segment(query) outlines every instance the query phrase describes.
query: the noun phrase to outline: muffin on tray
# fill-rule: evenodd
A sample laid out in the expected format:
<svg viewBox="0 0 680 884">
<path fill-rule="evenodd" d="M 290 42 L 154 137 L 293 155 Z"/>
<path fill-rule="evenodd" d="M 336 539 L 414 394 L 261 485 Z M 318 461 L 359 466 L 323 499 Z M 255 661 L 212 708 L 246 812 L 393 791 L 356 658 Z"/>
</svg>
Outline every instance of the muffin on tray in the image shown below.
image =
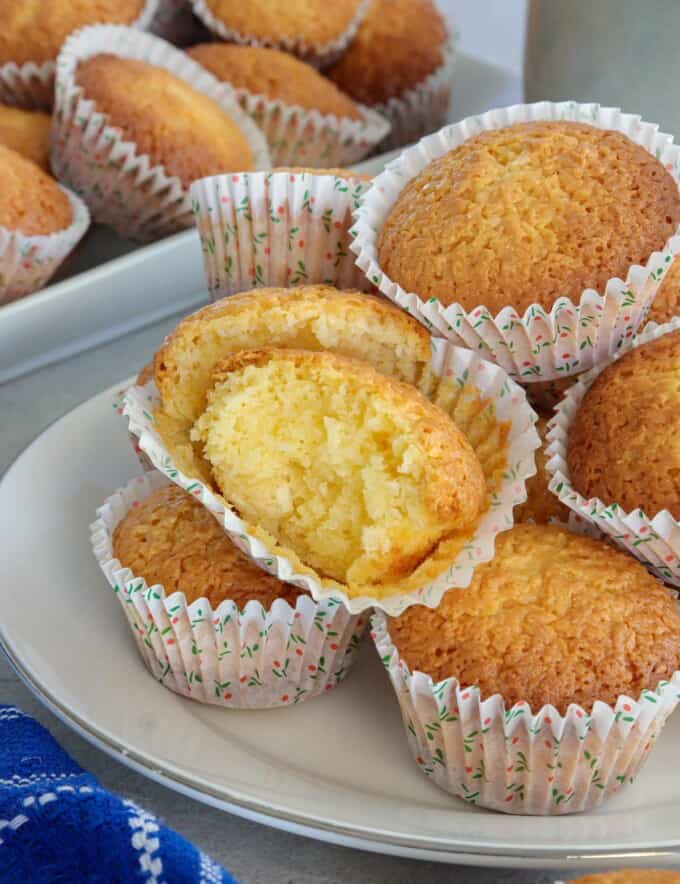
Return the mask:
<svg viewBox="0 0 680 884">
<path fill-rule="evenodd" d="M 319 0 L 250 0 L 246 3 L 235 3 L 230 0 L 191 0 L 195 13 L 212 32 L 228 42 L 281 49 L 294 54 L 317 66 L 326 66 L 341 54 L 350 42 L 365 11 L 367 0 L 334 0 L 330 3 Z"/>
<path fill-rule="evenodd" d="M 620 871 L 599 873 L 573 879 L 571 884 L 680 884 L 680 872 L 669 870 L 626 869 Z"/>
<path fill-rule="evenodd" d="M 0 36 L 0 101 L 29 108 L 51 109 L 54 89 L 54 64 L 63 43 L 69 34 L 81 27 L 94 24 L 107 23 L 145 27 L 150 23 L 155 3 L 143 0 L 51 0 L 47 2 L 30 2 L 22 1 L 3 3 Z"/>
<path fill-rule="evenodd" d="M 216 43 L 195 46 L 187 53 L 218 78 L 235 88 L 239 102 L 265 133 L 274 165 L 298 164 L 319 167 L 348 164 L 361 160 L 388 132 L 389 126 L 380 116 L 359 105 L 313 68 L 288 53 L 273 49 Z"/>
<path fill-rule="evenodd" d="M 16 299 L 32 292 L 44 285 L 80 239 L 89 225 L 89 215 L 85 206 L 79 199 L 65 190 L 33 162 L 11 149 L 0 144 L 0 189 L 2 196 L 0 203 L 0 304 Z"/>
<path fill-rule="evenodd" d="M 374 638 L 398 696 L 411 747 L 419 765 L 441 787 L 472 803 L 508 812 L 554 814 L 593 808 L 632 779 L 678 699 L 680 673 L 680 612 L 666 590 L 636 560 L 600 541 L 576 535 L 557 525 L 517 525 L 497 538 L 495 558 L 476 569 L 468 590 L 446 593 L 437 609 L 413 607 L 396 619 L 374 614 Z"/>
<path fill-rule="evenodd" d="M 660 324 L 667 323 L 675 317 L 680 315 L 680 261 L 674 261 L 664 278 L 652 303 L 647 317 L 648 321 Z"/>
<path fill-rule="evenodd" d="M 0 143 L 16 151 L 35 163 L 45 172 L 49 172 L 49 135 L 51 119 L 49 114 L 38 111 L 30 111 L 4 105 L 0 105 Z"/>
<path fill-rule="evenodd" d="M 340 88 L 357 101 L 374 109 L 391 122 L 392 132 L 380 146 L 385 150 L 410 143 L 441 126 L 447 118 L 453 71 L 453 54 L 444 18 L 432 0 L 371 0 L 368 11 L 348 49 L 327 73 Z"/>
<path fill-rule="evenodd" d="M 233 545 L 211 513 L 194 498 L 154 472 L 132 480 L 101 507 L 91 530 L 94 553 L 124 608 L 143 659 L 154 676 L 170 689 L 200 701 L 235 708 L 261 708 L 292 704 L 334 688 L 350 670 L 366 618 L 351 616 L 337 601 L 315 603 L 304 592 L 265 573 Z"/>
</svg>

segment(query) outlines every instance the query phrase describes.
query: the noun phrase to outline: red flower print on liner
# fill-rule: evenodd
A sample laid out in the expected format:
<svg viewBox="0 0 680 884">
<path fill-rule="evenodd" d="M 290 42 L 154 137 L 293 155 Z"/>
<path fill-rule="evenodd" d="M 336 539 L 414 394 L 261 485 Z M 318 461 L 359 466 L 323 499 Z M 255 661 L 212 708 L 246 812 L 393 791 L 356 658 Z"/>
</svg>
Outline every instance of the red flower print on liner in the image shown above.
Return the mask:
<svg viewBox="0 0 680 884">
<path fill-rule="evenodd" d="M 289 694 L 285 694 L 281 697 L 281 701 L 284 702 L 288 702 L 289 698 Z"/>
<path fill-rule="evenodd" d="M 230 692 L 225 692 L 224 695 L 223 694 L 225 700 L 228 700 L 232 699 L 232 693 Z"/>
</svg>

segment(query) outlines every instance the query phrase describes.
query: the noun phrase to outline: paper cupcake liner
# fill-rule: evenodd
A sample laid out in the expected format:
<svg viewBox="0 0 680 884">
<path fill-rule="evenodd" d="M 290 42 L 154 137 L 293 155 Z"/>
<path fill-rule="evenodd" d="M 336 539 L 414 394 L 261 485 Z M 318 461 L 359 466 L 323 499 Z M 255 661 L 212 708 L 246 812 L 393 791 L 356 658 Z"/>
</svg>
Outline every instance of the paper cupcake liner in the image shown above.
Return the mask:
<svg viewBox="0 0 680 884">
<path fill-rule="evenodd" d="M 76 196 L 64 187 L 60 187 L 70 201 L 73 222 L 66 229 L 45 235 L 27 235 L 0 226 L 0 306 L 23 297 L 36 291 L 46 284 L 83 236 L 90 225 L 90 216 L 86 205 Z"/>
<path fill-rule="evenodd" d="M 162 585 L 148 586 L 144 578 L 134 574 L 113 557 L 112 538 L 115 528 L 129 510 L 169 481 L 156 471 L 134 479 L 106 500 L 97 511 L 98 519 L 90 526 L 93 553 L 123 607 L 144 663 L 155 678 L 167 688 L 198 701 L 228 708 L 265 708 L 290 705 L 333 690 L 351 670 L 368 618 L 352 616 L 336 598 L 315 602 L 307 596 L 299 596 L 294 608 L 283 599 L 277 599 L 268 611 L 257 601 L 250 601 L 241 612 L 233 601 L 225 600 L 214 611 L 206 598 L 188 604 L 182 591 L 167 595 Z"/>
<path fill-rule="evenodd" d="M 140 465 L 145 472 L 150 472 L 156 470 L 147 455 L 143 452 L 139 446 L 139 440 L 134 434 L 128 432 L 128 439 L 135 455 Z M 123 405 L 126 393 L 126 389 L 122 388 L 115 391 L 112 398 L 112 407 L 117 414 L 122 416 L 124 414 Z"/>
<path fill-rule="evenodd" d="M 326 68 L 335 62 L 344 52 L 354 37 L 369 5 L 370 0 L 361 0 L 354 17 L 345 31 L 327 44 L 310 44 L 299 38 L 262 38 L 242 33 L 230 28 L 211 11 L 205 0 L 190 0 L 194 12 L 210 31 L 225 41 L 237 44 L 279 49 L 295 55 L 315 67 Z"/>
<path fill-rule="evenodd" d="M 455 61 L 455 52 L 453 40 L 444 47 L 442 64 L 421 83 L 400 96 L 391 98 L 387 102 L 375 105 L 373 109 L 390 123 L 392 129 L 380 144 L 378 150 L 382 152 L 409 145 L 442 126 L 447 122 Z"/>
<path fill-rule="evenodd" d="M 283 580 L 304 588 L 316 601 L 338 596 L 354 615 L 377 606 L 396 616 L 412 604 L 437 605 L 445 591 L 452 587 L 462 588 L 469 585 L 475 566 L 493 558 L 495 536 L 513 525 L 512 507 L 526 499 L 525 479 L 535 473 L 534 452 L 541 443 L 533 425 L 537 415 L 528 407 L 523 390 L 508 380 L 504 372 L 470 351 L 455 347 L 440 339 L 433 339 L 431 371 L 424 374 L 429 380 L 428 396 L 453 414 L 460 427 L 467 420 L 463 428 L 488 471 L 495 474 L 490 464 L 489 447 L 496 453 L 498 422 L 508 422 L 507 463 L 490 501 L 490 505 L 470 538 L 452 562 L 432 580 L 383 598 L 371 596 L 348 597 L 342 584 L 321 578 L 305 569 L 296 570 L 292 560 L 276 554 L 254 535 L 220 495 L 202 481 L 181 471 L 155 428 L 153 413 L 160 399 L 153 382 L 144 387 L 133 387 L 127 392 L 123 408 L 130 431 L 139 438 L 139 445 L 157 469 L 195 496 L 213 513 L 233 542 L 262 568 Z M 495 408 L 496 420 L 491 422 L 477 408 L 478 396 L 490 400 Z M 469 396 L 474 404 L 466 408 Z"/>
<path fill-rule="evenodd" d="M 472 805 L 514 814 L 559 815 L 594 809 L 626 785 L 632 783 L 664 725 L 680 698 L 680 671 L 674 673 L 670 682 L 660 682 L 654 691 L 645 689 L 637 700 L 621 695 L 613 707 L 597 700 L 590 714 L 574 703 L 563 717 L 553 706 L 545 706 L 534 714 L 526 701 L 507 709 L 499 694 L 483 700 L 478 687 L 465 687 L 452 677 L 435 684 L 429 676 L 416 670 L 412 674 L 391 640 L 383 612 L 376 612 L 372 619 L 372 636 L 399 701 L 410 749 L 420 769 L 441 788 Z"/>
<path fill-rule="evenodd" d="M 148 27 L 150 32 L 178 46 L 186 46 L 209 35 L 205 28 L 194 16 L 189 0 L 157 0 L 158 4 L 156 12 Z"/>
<path fill-rule="evenodd" d="M 408 293 L 384 273 L 379 264 L 377 245 L 379 230 L 405 185 L 430 163 L 479 133 L 523 122 L 543 120 L 571 120 L 621 132 L 659 158 L 677 182 L 680 178 L 680 149 L 668 134 L 660 133 L 656 124 L 642 122 L 638 116 L 592 104 L 542 102 L 491 110 L 446 127 L 407 150 L 378 176 L 362 201 L 353 230 L 352 250 L 358 255 L 357 263 L 379 290 L 437 334 L 478 351 L 480 355 L 502 366 L 510 376 L 524 383 L 553 379 L 582 372 L 610 358 L 630 339 L 640 325 L 664 275 L 680 247 L 680 238 L 677 234 L 668 240 L 661 251 L 654 252 L 644 264 L 630 267 L 625 282 L 615 278 L 609 279 L 601 296 L 593 289 L 584 290 L 578 303 L 559 297 L 549 312 L 535 303 L 521 317 L 513 307 L 503 308 L 495 318 L 483 304 L 468 312 L 457 302 L 445 308 L 436 298 L 425 302 L 415 293 Z"/>
<path fill-rule="evenodd" d="M 349 248 L 349 231 L 352 221 L 352 214 L 368 184 L 360 180 L 350 181 L 336 176 L 286 172 L 266 173 L 259 172 L 209 177 L 193 183 L 191 191 L 210 295 L 212 299 L 257 287 L 328 283 L 342 288 L 371 289 L 364 275 L 356 266 L 354 257 Z"/>
<path fill-rule="evenodd" d="M 665 582 L 680 587 L 680 523 L 666 509 L 651 517 L 639 509 L 627 512 L 615 502 L 605 502 L 597 498 L 585 499 L 572 485 L 567 462 L 567 454 L 569 427 L 587 391 L 598 376 L 608 366 L 602 365 L 591 370 L 569 389 L 555 410 L 555 414 L 549 423 L 547 452 L 549 459 L 546 467 L 551 476 L 549 489 L 579 517 L 593 524 L 648 567 Z M 635 338 L 633 346 L 638 346 L 680 328 L 680 316 L 663 325 L 648 324 L 642 333 Z"/>
<path fill-rule="evenodd" d="M 94 221 L 110 225 L 120 236 L 145 241 L 167 235 L 192 224 L 191 205 L 188 189 L 183 188 L 179 178 L 167 175 L 162 165 L 152 165 L 149 155 L 139 155 L 134 142 L 125 141 L 121 130 L 108 124 L 108 115 L 99 112 L 74 80 L 78 62 L 102 52 L 141 60 L 164 68 L 219 104 L 236 123 L 250 144 L 256 168 L 265 168 L 271 165 L 264 137 L 252 120 L 240 107 L 228 85 L 222 84 L 184 53 L 157 37 L 125 27 L 104 25 L 84 28 L 70 36 L 63 46 L 57 61 L 56 101 L 51 134 L 50 159 L 55 174 L 83 197 L 90 208 Z"/>
<path fill-rule="evenodd" d="M 30 109 L 49 110 L 53 107 L 56 65 L 54 61 L 39 63 L 29 61 L 20 65 L 11 62 L 0 65 L 0 103 Z M 142 30 L 147 28 L 156 14 L 158 5 L 163 0 L 147 0 L 138 19 L 129 26 Z"/>
<path fill-rule="evenodd" d="M 239 88 L 234 91 L 240 104 L 266 135 L 273 166 L 304 166 L 314 168 L 350 166 L 362 159 L 376 147 L 390 130 L 390 124 L 373 109 L 358 105 L 362 120 L 356 120 L 329 115 L 276 100 Z"/>
</svg>

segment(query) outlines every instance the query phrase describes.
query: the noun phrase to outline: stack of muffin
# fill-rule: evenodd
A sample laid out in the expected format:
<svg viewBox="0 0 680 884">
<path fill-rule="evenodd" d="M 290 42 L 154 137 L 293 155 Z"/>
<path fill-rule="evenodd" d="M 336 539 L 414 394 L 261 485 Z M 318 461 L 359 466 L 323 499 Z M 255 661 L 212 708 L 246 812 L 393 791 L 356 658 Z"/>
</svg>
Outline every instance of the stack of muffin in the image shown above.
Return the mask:
<svg viewBox="0 0 680 884">
<path fill-rule="evenodd" d="M 0 143 L 36 162 L 45 174 L 4 153 L 0 159 L 0 182 L 10 194 L 18 181 L 30 180 L 32 190 L 45 195 L 33 220 L 22 220 L 28 198 L 8 199 L 0 206 L 0 304 L 34 291 L 47 281 L 87 229 L 88 219 L 111 226 L 119 235 L 147 242 L 191 225 L 190 184 L 197 179 L 221 173 L 268 169 L 278 165 L 323 168 L 353 164 L 374 150 L 410 140 L 441 125 L 447 112 L 451 81 L 452 53 L 448 31 L 432 0 L 343 0 L 329 6 L 319 0 L 272 5 L 264 0 L 240 5 L 213 0 L 115 0 L 79 0 L 68 3 L 33 4 L 27 11 L 18 3 L 5 11 L 0 49 Z M 185 53 L 157 35 L 182 44 L 203 40 Z"/>
<path fill-rule="evenodd" d="M 120 407 L 148 469 L 105 503 L 92 532 L 96 555 L 120 599 L 148 667 L 167 687 L 200 701 L 238 708 L 286 705 L 331 690 L 345 677 L 372 607 L 372 638 L 395 690 L 415 763 L 440 787 L 471 804 L 514 813 L 559 814 L 594 808 L 634 779 L 680 697 L 680 619 L 674 587 L 680 586 L 680 318 L 639 331 L 651 306 L 664 320 L 676 302 L 679 149 L 654 126 L 617 111 L 572 102 L 514 107 L 464 121 L 409 149 L 358 197 L 352 246 L 366 281 L 395 302 L 326 285 L 266 288 L 304 236 L 308 253 L 325 252 L 333 215 L 313 209 L 314 176 L 305 170 L 251 174 L 265 210 L 241 195 L 238 173 L 196 183 L 192 190 L 214 304 L 181 321 Z M 243 258 L 256 263 L 252 291 L 240 291 L 225 267 Z"/>
</svg>

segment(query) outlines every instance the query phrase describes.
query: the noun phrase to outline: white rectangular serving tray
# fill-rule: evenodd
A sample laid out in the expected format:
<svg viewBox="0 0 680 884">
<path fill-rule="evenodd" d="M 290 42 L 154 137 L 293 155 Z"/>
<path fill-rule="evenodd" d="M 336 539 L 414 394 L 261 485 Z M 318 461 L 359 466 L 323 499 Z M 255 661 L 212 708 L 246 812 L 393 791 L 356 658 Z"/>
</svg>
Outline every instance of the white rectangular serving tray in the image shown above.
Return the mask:
<svg viewBox="0 0 680 884">
<path fill-rule="evenodd" d="M 118 238 L 108 229 L 96 225 L 61 270 L 55 282 L 38 292 L 0 308 L 0 384 L 173 315 L 190 312 L 208 301 L 198 237 L 195 230 L 191 229 L 146 246 Z M 464 54 L 459 54 L 449 116 L 451 121 L 498 106 L 521 101 L 521 84 L 514 75 Z M 379 155 L 357 165 L 355 169 L 374 175 L 399 151 Z"/>
</svg>

